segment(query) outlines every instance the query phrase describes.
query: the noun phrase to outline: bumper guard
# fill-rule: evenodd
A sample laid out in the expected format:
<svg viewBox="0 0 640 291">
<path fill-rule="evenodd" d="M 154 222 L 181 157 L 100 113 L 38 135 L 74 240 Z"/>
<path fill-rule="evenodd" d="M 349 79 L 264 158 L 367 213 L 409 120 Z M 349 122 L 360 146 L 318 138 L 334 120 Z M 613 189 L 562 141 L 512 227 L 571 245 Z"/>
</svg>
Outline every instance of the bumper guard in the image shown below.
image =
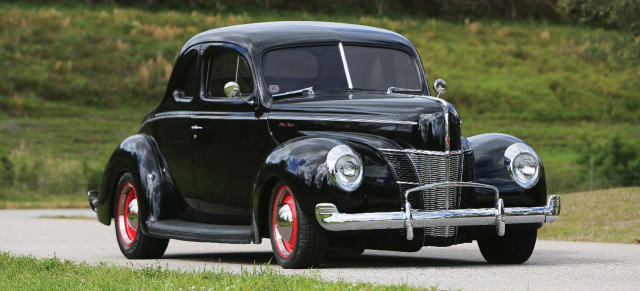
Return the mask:
<svg viewBox="0 0 640 291">
<path fill-rule="evenodd" d="M 438 226 L 470 226 L 495 225 L 497 234 L 502 237 L 505 232 L 505 224 L 546 223 L 555 222 L 559 217 L 561 206 L 560 197 L 556 195 L 550 195 L 547 206 L 533 207 L 513 207 L 505 208 L 503 201 L 499 195 L 499 191 L 496 187 L 484 184 L 468 182 L 442 182 L 413 188 L 405 192 L 405 204 L 404 211 L 390 212 L 359 213 L 353 214 L 340 213 L 335 205 L 330 203 L 321 203 L 316 205 L 315 214 L 321 226 L 330 231 L 366 230 L 406 228 L 407 240 L 413 240 L 413 227 L 420 228 Z M 409 194 L 433 188 L 442 188 L 445 187 L 470 187 L 494 190 L 496 199 L 495 208 L 465 209 L 440 210 L 436 211 L 412 210 L 408 198 Z"/>
</svg>

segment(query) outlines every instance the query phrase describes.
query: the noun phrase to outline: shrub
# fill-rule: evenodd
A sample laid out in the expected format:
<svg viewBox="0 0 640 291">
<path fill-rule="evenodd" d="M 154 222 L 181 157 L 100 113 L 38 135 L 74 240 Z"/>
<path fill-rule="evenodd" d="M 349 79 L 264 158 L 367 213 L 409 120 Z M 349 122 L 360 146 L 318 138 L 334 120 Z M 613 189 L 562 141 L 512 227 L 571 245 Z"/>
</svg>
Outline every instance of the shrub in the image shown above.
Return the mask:
<svg viewBox="0 0 640 291">
<path fill-rule="evenodd" d="M 635 35 L 640 35 L 640 10 L 640 0 L 559 0 L 558 7 L 558 11 L 567 18 L 585 23 L 598 24 L 603 24 L 610 27 L 619 28 L 632 31 Z"/>
</svg>

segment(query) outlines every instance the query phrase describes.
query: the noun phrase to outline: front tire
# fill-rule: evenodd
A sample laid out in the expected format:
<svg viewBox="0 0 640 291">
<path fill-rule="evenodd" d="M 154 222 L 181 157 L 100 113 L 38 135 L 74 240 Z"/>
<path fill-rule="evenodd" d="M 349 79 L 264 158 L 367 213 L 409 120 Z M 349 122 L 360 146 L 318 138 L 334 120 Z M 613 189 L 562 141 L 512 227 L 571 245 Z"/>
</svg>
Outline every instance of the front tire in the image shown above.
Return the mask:
<svg viewBox="0 0 640 291">
<path fill-rule="evenodd" d="M 295 269 L 315 267 L 320 265 L 325 256 L 327 240 L 325 234 L 304 215 L 299 206 L 290 188 L 285 183 L 279 183 L 274 188 L 271 195 L 269 216 L 270 224 L 270 237 L 274 256 L 279 265 L 287 269 Z"/>
<path fill-rule="evenodd" d="M 138 215 L 138 194 L 137 190 L 140 189 L 130 173 L 125 173 L 119 181 L 115 195 L 114 213 L 116 238 L 121 251 L 126 258 L 131 259 L 158 259 L 163 255 L 168 245 L 169 240 L 151 237 L 143 233 L 139 227 L 140 223 Z"/>
<path fill-rule="evenodd" d="M 480 250 L 483 256 L 489 263 L 496 264 L 520 264 L 526 262 L 530 257 L 535 247 L 537 236 L 537 228 L 525 228 L 519 229 L 507 230 L 504 236 L 491 235 L 478 239 L 477 242 Z"/>
</svg>

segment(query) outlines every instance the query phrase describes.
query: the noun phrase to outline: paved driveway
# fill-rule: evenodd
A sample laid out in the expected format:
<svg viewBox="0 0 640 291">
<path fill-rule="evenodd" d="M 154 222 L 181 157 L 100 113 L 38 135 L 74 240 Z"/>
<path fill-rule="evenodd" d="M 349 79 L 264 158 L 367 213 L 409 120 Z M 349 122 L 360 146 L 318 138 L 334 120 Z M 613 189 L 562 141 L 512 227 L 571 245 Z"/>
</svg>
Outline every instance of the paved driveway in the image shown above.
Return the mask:
<svg viewBox="0 0 640 291">
<path fill-rule="evenodd" d="M 483 259 L 475 243 L 443 248 L 427 247 L 416 253 L 377 251 L 367 251 L 361 256 L 328 258 L 320 270 L 285 270 L 275 266 L 283 274 L 301 273 L 317 275 L 326 280 L 341 280 L 382 284 L 403 284 L 426 287 L 436 285 L 443 289 L 486 290 L 640 290 L 640 245 L 545 241 L 539 241 L 531 259 L 523 265 L 505 266 L 489 265 Z M 93 264 L 103 262 L 136 267 L 159 264 L 171 268 L 208 270 L 223 269 L 234 272 L 266 263 L 272 259 L 270 243 L 266 240 L 260 245 L 232 245 L 171 241 L 162 260 L 129 261 L 122 256 L 116 243 L 113 225 L 108 227 L 89 219 L 66 219 L 44 218 L 58 215 L 96 217 L 90 210 L 0 210 L 0 250 L 22 255 L 31 255 L 42 258 L 56 256 L 62 259 Z"/>
</svg>

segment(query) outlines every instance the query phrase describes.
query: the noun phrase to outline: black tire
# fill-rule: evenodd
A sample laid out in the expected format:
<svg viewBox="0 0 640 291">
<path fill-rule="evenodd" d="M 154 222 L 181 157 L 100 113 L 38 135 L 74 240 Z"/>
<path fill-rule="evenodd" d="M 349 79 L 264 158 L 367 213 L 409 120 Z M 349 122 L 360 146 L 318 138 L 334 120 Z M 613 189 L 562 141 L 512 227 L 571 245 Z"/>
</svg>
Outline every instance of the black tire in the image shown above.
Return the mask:
<svg viewBox="0 0 640 291">
<path fill-rule="evenodd" d="M 522 229 L 507 229 L 504 236 L 502 237 L 495 235 L 486 236 L 477 240 L 478 245 L 481 252 L 486 261 L 493 264 L 520 264 L 526 262 L 530 257 L 535 247 L 537 235 L 537 228 L 524 228 Z"/>
<path fill-rule="evenodd" d="M 324 258 L 326 253 L 327 238 L 320 228 L 307 218 L 302 212 L 289 187 L 283 183 L 277 183 L 273 189 L 271 194 L 269 208 L 269 230 L 274 257 L 280 266 L 287 269 L 297 269 L 314 267 L 318 267 Z M 285 203 L 278 203 L 278 206 L 291 205 L 295 205 L 295 209 L 291 209 L 292 225 L 289 240 L 280 240 L 281 244 L 279 245 L 274 233 L 277 228 L 280 235 L 280 228 L 274 227 L 280 219 L 280 215 L 276 220 L 274 213 L 275 204 L 278 197 L 283 202 L 282 191 L 287 191 L 292 198 Z M 284 231 L 282 236 L 287 236 Z M 289 247 L 285 248 L 286 243 Z"/>
<path fill-rule="evenodd" d="M 129 259 L 158 259 L 163 255 L 168 245 L 169 239 L 154 238 L 144 234 L 139 227 L 140 220 L 137 217 L 134 222 L 128 219 L 124 219 L 125 214 L 121 215 L 123 211 L 126 213 L 130 210 L 129 205 L 134 206 L 137 214 L 137 194 L 140 188 L 133 178 L 131 174 L 127 172 L 120 179 L 115 193 L 114 216 L 116 238 L 121 251 L 124 256 Z M 122 198 L 126 205 L 122 209 L 120 204 Z"/>
</svg>

